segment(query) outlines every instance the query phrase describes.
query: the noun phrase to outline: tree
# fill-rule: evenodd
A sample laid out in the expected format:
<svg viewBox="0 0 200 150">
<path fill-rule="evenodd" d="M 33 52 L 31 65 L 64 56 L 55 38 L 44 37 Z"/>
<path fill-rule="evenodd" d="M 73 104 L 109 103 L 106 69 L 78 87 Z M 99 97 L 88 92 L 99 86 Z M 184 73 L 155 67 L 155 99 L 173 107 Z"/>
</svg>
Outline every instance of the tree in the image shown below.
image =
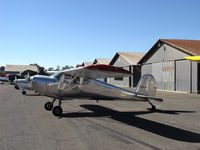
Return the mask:
<svg viewBox="0 0 200 150">
<path fill-rule="evenodd" d="M 64 65 L 66 66 L 62 67 L 62 71 L 63 70 L 74 68 L 73 66 Z"/>
<path fill-rule="evenodd" d="M 0 68 L 0 71 L 4 71 L 5 69 L 4 65 L 3 67 L 2 65 Z"/>
<path fill-rule="evenodd" d="M 37 66 L 37 67 L 39 71 L 39 73 L 37 74 L 42 75 L 48 75 L 46 72 L 44 67 L 42 67 L 36 63 L 35 64 L 31 64 L 29 65 Z"/>
<path fill-rule="evenodd" d="M 49 67 L 48 70 L 49 71 L 54 71 L 54 68 L 53 67 Z"/>
<path fill-rule="evenodd" d="M 58 67 L 54 70 L 56 71 L 60 71 L 60 66 L 56 66 Z"/>
</svg>

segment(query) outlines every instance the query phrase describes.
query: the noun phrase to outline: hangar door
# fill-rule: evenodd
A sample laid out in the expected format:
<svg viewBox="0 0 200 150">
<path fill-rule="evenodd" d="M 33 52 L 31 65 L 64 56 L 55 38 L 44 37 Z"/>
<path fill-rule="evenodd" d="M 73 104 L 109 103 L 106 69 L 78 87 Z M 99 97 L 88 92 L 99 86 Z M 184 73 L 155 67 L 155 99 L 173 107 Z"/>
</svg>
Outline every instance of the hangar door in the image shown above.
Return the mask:
<svg viewBox="0 0 200 150">
<path fill-rule="evenodd" d="M 152 74 L 155 78 L 158 90 L 159 89 L 164 90 L 163 79 L 162 64 L 163 63 L 153 63 L 152 66 Z"/>
<path fill-rule="evenodd" d="M 191 74 L 190 67 L 190 62 L 186 60 L 182 60 L 180 61 L 176 61 L 176 91 L 190 92 L 190 72 Z"/>
<path fill-rule="evenodd" d="M 174 91 L 174 84 L 175 86 L 174 79 L 174 75 L 175 71 L 174 67 L 175 69 L 174 61 L 170 61 L 168 62 L 156 63 L 152 64 L 152 75 L 155 77 L 158 89 L 165 90 Z"/>
<path fill-rule="evenodd" d="M 163 62 L 163 69 L 162 67 L 163 74 L 163 78 L 164 90 L 174 91 L 175 83 L 174 84 L 175 69 L 175 65 L 174 61 L 170 61 L 168 62 Z"/>
</svg>

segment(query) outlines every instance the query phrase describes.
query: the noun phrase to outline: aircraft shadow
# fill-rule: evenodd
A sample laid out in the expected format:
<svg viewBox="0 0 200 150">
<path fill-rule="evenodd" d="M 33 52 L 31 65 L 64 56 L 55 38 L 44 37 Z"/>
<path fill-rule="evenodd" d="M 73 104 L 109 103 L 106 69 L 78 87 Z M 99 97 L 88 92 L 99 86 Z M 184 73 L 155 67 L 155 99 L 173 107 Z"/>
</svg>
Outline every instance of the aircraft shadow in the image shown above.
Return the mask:
<svg viewBox="0 0 200 150">
<path fill-rule="evenodd" d="M 169 125 L 149 120 L 143 118 L 137 117 L 137 115 L 153 113 L 155 112 L 157 113 L 161 113 L 177 115 L 180 113 L 194 113 L 194 111 L 188 111 L 168 110 L 163 110 L 149 111 L 129 112 L 120 112 L 112 109 L 97 105 L 82 105 L 80 106 L 91 111 L 93 112 L 81 112 L 69 113 L 65 113 L 62 117 L 70 118 L 83 117 L 106 117 L 106 116 L 113 119 L 114 120 L 124 123 L 128 125 L 136 127 L 147 131 L 167 138 L 185 142 L 198 143 L 200 142 L 200 134 L 182 129 Z"/>
</svg>

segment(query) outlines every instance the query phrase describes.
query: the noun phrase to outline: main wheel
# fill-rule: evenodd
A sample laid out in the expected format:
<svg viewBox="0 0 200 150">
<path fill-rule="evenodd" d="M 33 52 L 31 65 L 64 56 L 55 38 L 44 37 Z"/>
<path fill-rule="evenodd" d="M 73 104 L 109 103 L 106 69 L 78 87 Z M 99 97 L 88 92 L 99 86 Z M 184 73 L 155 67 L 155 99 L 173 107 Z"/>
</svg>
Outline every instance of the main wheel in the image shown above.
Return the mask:
<svg viewBox="0 0 200 150">
<path fill-rule="evenodd" d="M 61 116 L 63 111 L 61 107 L 59 106 L 55 106 L 52 111 L 53 115 L 57 116 Z"/>
<path fill-rule="evenodd" d="M 26 95 L 26 91 L 22 91 L 22 94 L 25 95 Z"/>
<path fill-rule="evenodd" d="M 46 102 L 44 106 L 45 109 L 49 111 L 52 110 L 53 106 L 52 102 Z"/>
</svg>

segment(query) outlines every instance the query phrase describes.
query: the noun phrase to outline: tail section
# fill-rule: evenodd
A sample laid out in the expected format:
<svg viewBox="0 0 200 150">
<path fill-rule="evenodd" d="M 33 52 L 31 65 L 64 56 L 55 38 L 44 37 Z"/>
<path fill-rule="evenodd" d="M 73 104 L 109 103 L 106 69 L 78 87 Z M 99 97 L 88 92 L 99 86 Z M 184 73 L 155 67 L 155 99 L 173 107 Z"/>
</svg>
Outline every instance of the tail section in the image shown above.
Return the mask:
<svg viewBox="0 0 200 150">
<path fill-rule="evenodd" d="M 142 94 L 146 96 L 153 97 L 155 96 L 157 87 L 156 88 L 156 83 L 155 79 L 152 75 L 148 74 L 146 74 L 142 76 L 136 88 L 136 92 Z"/>
</svg>

